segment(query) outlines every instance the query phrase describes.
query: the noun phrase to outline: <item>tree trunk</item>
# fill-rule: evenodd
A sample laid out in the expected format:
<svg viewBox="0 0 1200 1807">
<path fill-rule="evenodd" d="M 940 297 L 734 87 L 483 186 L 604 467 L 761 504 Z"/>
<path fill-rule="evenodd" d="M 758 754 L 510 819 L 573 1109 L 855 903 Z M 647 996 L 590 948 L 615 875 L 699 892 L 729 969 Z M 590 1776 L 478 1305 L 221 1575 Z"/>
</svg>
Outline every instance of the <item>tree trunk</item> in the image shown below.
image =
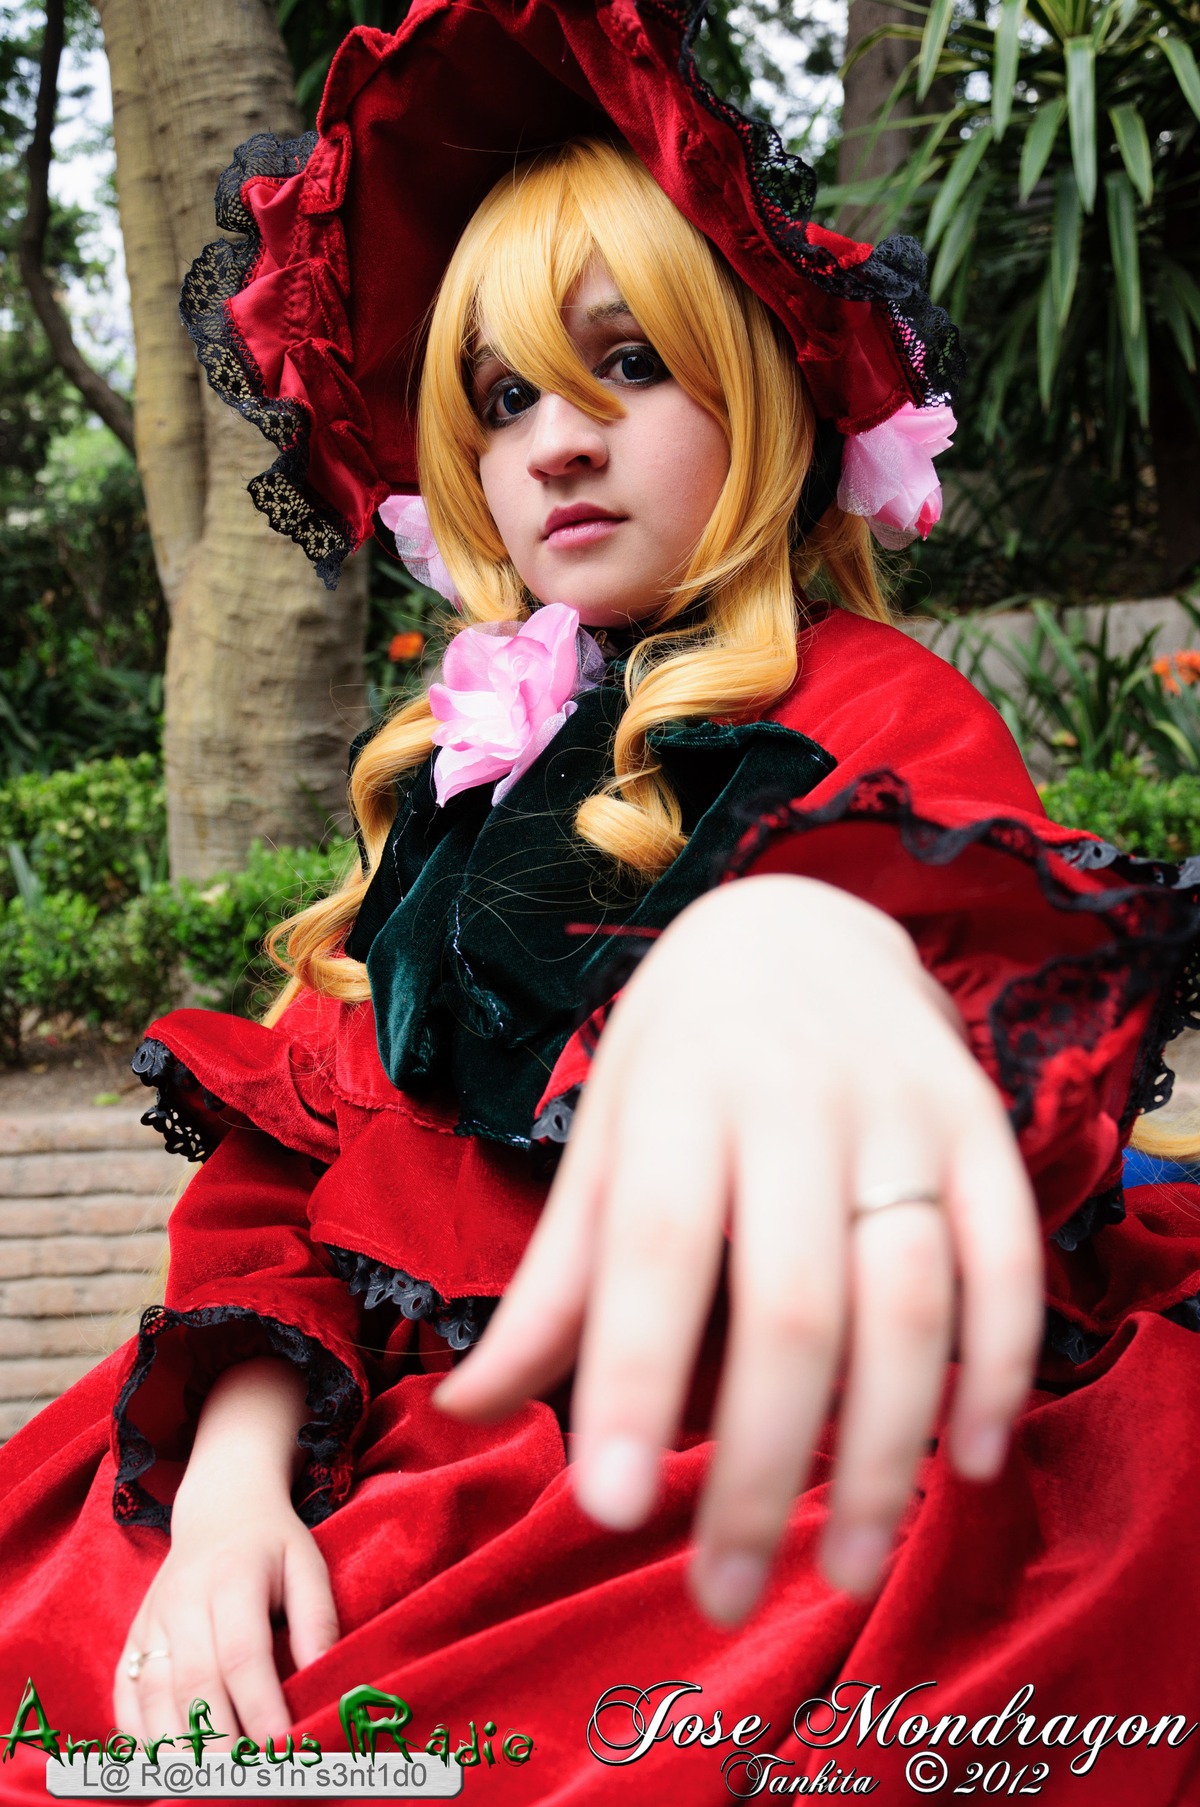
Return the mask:
<svg viewBox="0 0 1200 1807">
<path fill-rule="evenodd" d="M 295 844 L 319 840 L 330 817 L 344 821 L 346 747 L 365 719 L 362 655 L 366 608 L 366 558 L 349 561 L 336 592 L 326 591 L 298 548 L 272 531 L 246 495 L 245 483 L 274 458 L 271 445 L 206 387 L 178 314 L 179 285 L 192 259 L 217 233 L 213 211 L 215 184 L 237 145 L 259 130 L 297 136 L 291 69 L 268 0 L 205 0 L 204 7 L 180 7 L 177 0 L 97 0 L 112 72 L 118 191 L 132 296 L 137 363 L 135 420 L 139 461 L 159 571 L 172 611 L 166 670 L 164 747 L 172 873 L 200 879 L 241 862 L 253 839 Z"/>
<path fill-rule="evenodd" d="M 57 108 L 59 72 L 65 36 L 65 0 L 46 0 L 46 14 L 40 60 L 35 126 L 25 157 L 28 180 L 28 209 L 17 239 L 18 262 L 23 282 L 54 359 L 88 404 L 130 453 L 134 451 L 133 421 L 128 403 L 83 356 L 74 340 L 71 324 L 45 266 L 45 248 L 50 216 L 49 177 L 53 154 L 52 138 Z"/>
<path fill-rule="evenodd" d="M 909 155 L 910 132 L 903 130 L 884 131 L 871 141 L 868 130 L 884 112 L 896 82 L 915 51 L 912 40 L 883 38 L 860 58 L 845 76 L 837 179 L 840 185 L 885 177 L 901 167 Z M 848 0 L 846 58 L 864 38 L 881 26 L 895 24 L 912 25 L 920 21 L 909 6 L 881 4 L 879 0 Z M 872 241 L 877 237 L 880 207 L 845 204 L 839 214 L 838 229 L 852 237 Z M 904 97 L 893 110 L 893 117 L 911 116 L 911 96 Z"/>
<path fill-rule="evenodd" d="M 160 583 L 169 608 L 174 609 L 191 552 L 201 535 L 204 498 L 204 446 L 200 402 L 201 370 L 178 316 L 178 262 L 155 147 L 145 65 L 139 54 L 140 27 L 135 6 L 102 0 L 100 6 L 112 87 L 119 212 L 129 281 L 136 350 L 135 450 L 143 487 Z"/>
</svg>

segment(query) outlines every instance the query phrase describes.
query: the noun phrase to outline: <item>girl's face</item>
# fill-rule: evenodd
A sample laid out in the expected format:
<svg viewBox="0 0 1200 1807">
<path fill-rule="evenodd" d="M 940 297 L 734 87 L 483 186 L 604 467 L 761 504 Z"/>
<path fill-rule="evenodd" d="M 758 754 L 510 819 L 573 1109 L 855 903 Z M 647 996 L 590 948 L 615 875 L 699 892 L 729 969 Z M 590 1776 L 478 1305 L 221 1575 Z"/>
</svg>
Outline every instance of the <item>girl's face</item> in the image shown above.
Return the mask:
<svg viewBox="0 0 1200 1807">
<path fill-rule="evenodd" d="M 541 392 L 510 372 L 489 349 L 486 321 L 472 396 L 488 440 L 479 465 L 483 494 L 521 581 L 541 603 L 566 602 L 591 626 L 619 626 L 650 617 L 685 568 L 715 505 L 729 469 L 729 448 L 720 424 L 681 389 L 628 311 L 604 262 L 595 257 L 562 306 L 563 322 L 590 371 L 616 389 L 627 413 L 611 423 L 597 422 L 560 394 Z"/>
</svg>

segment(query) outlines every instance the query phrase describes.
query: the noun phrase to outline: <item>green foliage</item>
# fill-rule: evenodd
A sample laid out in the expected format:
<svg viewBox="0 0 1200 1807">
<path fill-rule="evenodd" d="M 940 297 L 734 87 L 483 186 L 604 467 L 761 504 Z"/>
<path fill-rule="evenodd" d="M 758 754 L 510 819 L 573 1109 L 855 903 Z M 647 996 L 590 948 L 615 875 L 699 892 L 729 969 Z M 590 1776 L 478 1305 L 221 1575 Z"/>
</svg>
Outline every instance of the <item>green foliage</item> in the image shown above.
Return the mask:
<svg viewBox="0 0 1200 1807">
<path fill-rule="evenodd" d="M 255 843 L 242 870 L 201 887 L 185 881 L 178 884 L 169 903 L 170 887 L 158 887 L 143 907 L 174 911 L 172 930 L 186 976 L 205 1006 L 254 1015 L 262 1010 L 279 985 L 279 971 L 262 952 L 262 938 L 277 923 L 336 888 L 347 868 L 357 861 L 357 850 L 350 844 L 336 842 L 326 849 L 267 848 Z"/>
<path fill-rule="evenodd" d="M 1168 0 L 1143 6 L 1117 0 L 1007 0 L 986 9 L 969 0 L 938 1 L 923 23 L 883 28 L 913 48 L 888 123 L 912 132 L 912 156 L 902 179 L 823 191 L 822 206 L 874 203 L 883 210 L 882 232 L 904 229 L 933 242 L 932 292 L 963 325 L 969 365 L 949 473 L 947 520 L 929 547 L 915 550 L 909 600 L 931 590 L 942 603 L 977 604 L 1021 594 L 1151 594 L 1177 578 L 1183 564 L 1164 564 L 1160 530 L 1166 531 L 1168 558 L 1181 559 L 1176 503 L 1169 528 L 1160 520 L 1151 471 L 1200 439 L 1197 339 L 1200 327 L 1200 10 Z M 899 117 L 925 94 L 913 117 Z"/>
<path fill-rule="evenodd" d="M 51 893 L 31 904 L 17 897 L 0 906 L 0 1057 L 10 1061 L 20 1059 L 22 1020 L 31 1009 L 44 1018 L 65 1012 L 84 1019 L 94 1016 L 97 1003 L 92 969 L 88 954 L 97 911 L 84 897 L 68 893 Z"/>
<path fill-rule="evenodd" d="M 1068 826 L 1085 828 L 1133 855 L 1179 860 L 1200 849 L 1200 776 L 1188 773 L 1166 781 L 1145 773 L 1135 761 L 1119 757 L 1107 771 L 1087 771 L 1080 767 L 1039 788 L 1050 818 Z"/>
<path fill-rule="evenodd" d="M 22 284 L 16 250 L 29 199 L 25 155 L 32 136 L 45 13 L 33 0 L 9 0 L 0 19 L 0 777 L 72 764 L 80 759 L 155 750 L 161 732 L 161 680 L 166 624 L 136 469 L 112 435 L 95 421 L 54 360 Z M 97 211 L 52 201 L 43 261 L 56 289 L 103 299 L 110 279 L 104 252 L 96 246 Z M 74 147 L 99 149 L 106 134 L 80 137 L 78 111 L 91 89 L 72 80 L 73 54 L 101 49 L 98 17 L 89 0 L 66 0 L 66 47 L 58 92 L 59 155 L 68 134 Z M 109 182 L 96 194 L 96 209 L 116 206 Z"/>
<path fill-rule="evenodd" d="M 1048 758 L 1061 767 L 1100 773 L 1134 764 L 1161 779 L 1200 775 L 1200 700 L 1191 670 L 1180 678 L 1163 671 L 1164 657 L 1155 657 L 1160 627 L 1150 628 L 1125 652 L 1116 652 L 1109 645 L 1109 617 L 1103 612 L 1094 635 L 1080 616 L 1061 618 L 1040 598 L 1032 603 L 1030 635 L 1001 640 L 988 628 L 986 616 L 957 621 L 940 651 L 965 672 L 1002 715 L 1027 759 Z M 1194 627 L 1200 629 L 1200 610 L 1193 600 L 1179 598 Z M 996 675 L 1006 668 L 1011 680 Z"/>
<path fill-rule="evenodd" d="M 262 939 L 273 925 L 335 887 L 358 854 L 351 842 L 318 849 L 252 847 L 244 869 L 203 885 L 166 879 L 164 791 L 155 759 L 145 756 L 86 764 L 75 771 L 23 776 L 0 787 L 0 1059 L 19 1060 L 22 1032 L 33 1015 L 43 1020 L 60 1014 L 135 1036 L 157 1014 L 183 1000 L 253 1015 L 262 1011 L 279 982 L 279 972 L 262 952 Z"/>
<path fill-rule="evenodd" d="M 104 911 L 118 906 L 166 875 L 166 828 L 164 792 L 157 760 L 145 753 L 129 759 L 89 762 L 70 770 L 21 776 L 0 787 L 0 847 L 20 846 L 39 884 L 47 892 L 70 891 Z M 11 899 L 19 888 L 10 857 L 0 868 L 0 899 Z"/>
<path fill-rule="evenodd" d="M 44 13 L 39 6 L 18 2 L 6 6 L 0 22 L 0 511 L 36 506 L 44 494 L 38 479 L 54 438 L 85 418 L 86 409 L 52 356 L 21 279 L 15 249 L 27 206 L 27 180 L 24 155 L 33 127 Z M 44 260 L 57 288 L 65 288 L 71 278 L 99 293 L 108 276 L 103 262 L 85 248 L 96 221 L 93 212 L 52 199 Z M 83 0 L 70 0 L 66 10 L 67 46 L 80 51 L 99 48 L 99 28 L 94 8 Z M 60 89 L 60 120 L 85 94 L 85 89 Z"/>
<path fill-rule="evenodd" d="M 1108 616 L 1103 616 L 1098 635 L 1092 640 L 1081 623 L 1061 624 L 1045 601 L 1035 601 L 1031 606 L 1032 630 L 1028 637 L 1000 643 L 977 619 L 961 624 L 952 656 L 1001 712 L 1026 756 L 1037 748 L 1064 763 L 1077 764 L 1088 770 L 1107 769 L 1115 758 L 1131 754 L 1142 743 L 1146 722 L 1147 691 L 1154 682 L 1151 663 L 1157 628 L 1144 635 L 1130 652 L 1118 655 L 1110 650 Z M 1000 686 L 983 665 L 987 653 L 997 654 L 1013 675 L 1013 684 Z"/>
<path fill-rule="evenodd" d="M 92 467 L 60 459 L 61 484 L 41 505 L 0 518 L 0 775 L 65 766 L 77 760 L 157 750 L 161 731 L 162 673 L 167 617 L 157 578 L 140 484 L 133 462 L 118 450 Z M 86 436 L 89 454 L 95 440 L 113 442 L 102 428 Z"/>
<path fill-rule="evenodd" d="M 446 624 L 456 618 L 443 596 L 415 582 L 393 550 L 389 550 L 377 540 L 372 543 L 366 654 L 367 699 L 373 720 L 378 720 L 411 698 L 427 683 L 445 640 Z M 396 659 L 390 655 L 397 636 L 416 632 L 425 639 L 425 647 L 419 657 Z"/>
<path fill-rule="evenodd" d="M 1090 354 L 1115 352 L 1126 397 L 1144 428 L 1149 422 L 1148 368 L 1151 342 L 1187 374 L 1200 317 L 1189 305 L 1200 270 L 1195 118 L 1191 112 L 1200 15 L 1172 4 L 1116 5 L 1099 0 L 1067 5 L 1007 0 L 991 26 L 974 9 L 941 4 L 931 8 L 910 84 L 922 99 L 935 72 L 951 78 L 957 97 L 948 131 L 942 114 L 917 120 L 915 155 L 933 195 L 931 225 L 950 187 L 959 211 L 994 190 L 995 204 L 986 211 L 986 239 L 934 274 L 933 297 L 963 301 L 973 268 L 1003 279 L 1003 293 L 993 297 L 998 318 L 1007 314 L 1019 342 L 1030 342 L 1037 320 L 1027 310 L 1018 324 L 1009 303 L 1035 295 L 1047 316 L 1035 348 L 1046 408 L 1067 416 L 1079 399 Z M 989 373 L 992 431 L 997 431 L 1012 366 Z M 1130 424 L 1125 407 L 1107 424 L 1110 452 L 1119 460 Z M 889 227 L 899 222 L 899 198 L 883 195 L 893 212 Z"/>
</svg>

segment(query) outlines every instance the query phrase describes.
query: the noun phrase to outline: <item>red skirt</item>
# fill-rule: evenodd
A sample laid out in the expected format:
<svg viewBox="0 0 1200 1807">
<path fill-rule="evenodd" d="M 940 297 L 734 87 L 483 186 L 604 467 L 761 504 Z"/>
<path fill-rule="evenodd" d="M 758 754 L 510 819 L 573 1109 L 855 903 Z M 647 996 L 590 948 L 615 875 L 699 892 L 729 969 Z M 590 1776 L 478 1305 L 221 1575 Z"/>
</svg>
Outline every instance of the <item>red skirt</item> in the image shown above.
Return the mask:
<svg viewBox="0 0 1200 1807">
<path fill-rule="evenodd" d="M 438 1374 L 408 1375 L 372 1403 L 349 1497 L 314 1532 L 331 1576 L 342 1636 L 316 1663 L 293 1672 L 284 1632 L 275 1647 L 297 1741 L 307 1732 L 325 1752 L 346 1750 L 338 1701 L 364 1683 L 407 1702 L 413 1751 L 446 1725 L 452 1751 L 476 1738 L 481 1756 L 463 1784 L 491 1806 L 706 1807 L 755 1795 L 872 1793 L 885 1803 L 1031 1793 L 1052 1807 L 1176 1807 L 1200 1803 L 1200 1336 L 1153 1312 L 1135 1312 L 1066 1391 L 1032 1393 L 1001 1476 L 987 1485 L 956 1478 L 938 1442 L 925 1459 L 879 1594 L 868 1603 L 831 1590 L 815 1568 L 834 1448 L 832 1424 L 793 1513 L 767 1592 L 739 1630 L 716 1629 L 693 1606 L 686 1585 L 691 1523 L 712 1445 L 700 1439 L 667 1454 L 660 1507 L 642 1530 L 617 1534 L 596 1526 L 577 1508 L 567 1468 L 571 1445 L 549 1405 L 533 1401 L 500 1426 L 466 1427 L 429 1405 Z M 0 1732 L 7 1735 L 30 1677 L 53 1727 L 78 1739 L 113 1730 L 112 1683 L 131 1621 L 169 1545 L 161 1530 L 115 1523 L 109 1417 L 128 1351 L 120 1349 L 20 1431 L 0 1454 Z M 0 1800 L 14 1804 L 46 1801 L 44 1754 L 20 1745 L 0 1765 Z M 736 1744 L 731 1733 L 752 1714 L 763 1724 Z"/>
</svg>

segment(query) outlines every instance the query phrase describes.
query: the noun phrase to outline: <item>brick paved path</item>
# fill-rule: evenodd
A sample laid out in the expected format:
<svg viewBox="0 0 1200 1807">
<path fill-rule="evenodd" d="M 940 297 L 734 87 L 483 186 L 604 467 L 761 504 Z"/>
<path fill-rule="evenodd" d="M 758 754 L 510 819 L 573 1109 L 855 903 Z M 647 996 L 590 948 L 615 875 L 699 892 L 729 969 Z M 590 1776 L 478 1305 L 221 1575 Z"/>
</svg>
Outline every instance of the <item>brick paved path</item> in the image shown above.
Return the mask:
<svg viewBox="0 0 1200 1807">
<path fill-rule="evenodd" d="M 137 1113 L 125 1107 L 0 1116 L 0 1442 L 133 1333 L 143 1306 L 161 1299 L 166 1219 L 182 1182 L 192 1170 L 164 1152 L 155 1133 L 139 1125 Z"/>
</svg>

